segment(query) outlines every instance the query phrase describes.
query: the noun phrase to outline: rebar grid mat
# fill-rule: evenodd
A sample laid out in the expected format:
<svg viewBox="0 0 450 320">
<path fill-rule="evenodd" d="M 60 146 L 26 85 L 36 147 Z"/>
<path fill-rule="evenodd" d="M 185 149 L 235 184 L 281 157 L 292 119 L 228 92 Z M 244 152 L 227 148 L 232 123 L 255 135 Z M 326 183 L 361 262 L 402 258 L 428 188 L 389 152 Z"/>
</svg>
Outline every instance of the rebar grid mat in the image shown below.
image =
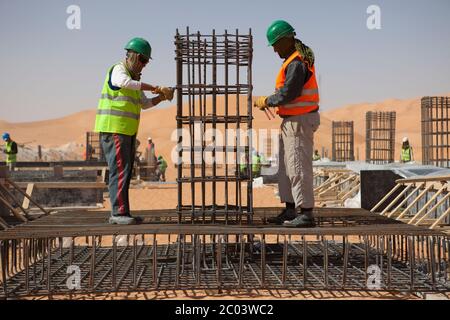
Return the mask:
<svg viewBox="0 0 450 320">
<path fill-rule="evenodd" d="M 394 162 L 395 146 L 395 132 L 396 112 L 374 112 L 370 111 L 366 113 L 366 162 L 377 164 L 385 164 Z"/>
<path fill-rule="evenodd" d="M 130 235 L 121 246 L 114 235 L 111 245 L 102 245 L 102 237 L 57 239 L 51 238 L 2 242 L 2 266 L 7 266 L 3 273 L 1 297 L 12 297 L 51 294 L 123 292 L 180 289 L 280 289 L 381 291 L 448 292 L 448 254 L 449 239 L 441 236 L 361 236 L 351 242 L 349 237 L 319 237 L 316 241 L 305 236 L 247 235 L 207 235 L 183 234 L 175 235 L 160 234 L 156 235 Z M 16 256 L 5 253 L 12 250 L 20 251 Z"/>
<path fill-rule="evenodd" d="M 178 214 L 176 210 L 138 212 L 144 219 L 144 224 L 136 226 L 113 226 L 105 224 L 108 213 L 76 212 L 47 216 L 0 233 L 1 288 L 0 297 L 7 297 L 78 293 L 130 292 L 151 290 L 192 289 L 279 289 L 384 291 L 449 292 L 449 236 L 439 232 L 409 225 L 360 209 L 317 209 L 316 216 L 319 227 L 310 229 L 288 228 L 265 224 L 265 218 L 279 211 L 274 208 L 257 208 L 255 212 L 254 226 L 177 224 Z"/>
<path fill-rule="evenodd" d="M 225 217 L 226 223 L 250 223 L 252 215 L 252 172 L 250 163 L 252 146 L 252 39 L 251 30 L 246 34 L 224 32 L 220 34 L 213 30 L 211 34 L 191 33 L 188 27 L 183 35 L 177 30 L 175 37 L 177 76 L 177 98 L 178 160 L 177 164 L 178 202 L 178 216 L 180 223 L 187 218 L 195 222 L 200 215 L 203 223 L 210 222 L 214 223 L 216 218 Z M 224 197 L 219 202 L 217 193 L 218 187 L 223 185 Z M 223 103 L 219 106 L 219 97 Z"/>
<path fill-rule="evenodd" d="M 422 163 L 425 165 L 433 165 L 446 168 L 450 167 L 450 138 L 449 140 L 450 131 L 449 124 L 450 120 L 449 116 L 450 102 L 450 97 L 423 97 L 421 101 L 421 117 L 422 139 Z"/>
<path fill-rule="evenodd" d="M 353 121 L 332 121 L 332 161 L 342 162 L 351 161 L 355 161 L 354 152 L 354 130 Z"/>
</svg>

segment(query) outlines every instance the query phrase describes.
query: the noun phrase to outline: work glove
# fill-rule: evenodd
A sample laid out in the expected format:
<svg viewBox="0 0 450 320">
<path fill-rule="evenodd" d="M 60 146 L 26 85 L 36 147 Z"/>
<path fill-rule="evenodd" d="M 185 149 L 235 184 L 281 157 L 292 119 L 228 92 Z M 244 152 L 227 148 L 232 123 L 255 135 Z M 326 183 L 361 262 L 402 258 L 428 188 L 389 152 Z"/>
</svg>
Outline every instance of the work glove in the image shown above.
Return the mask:
<svg viewBox="0 0 450 320">
<path fill-rule="evenodd" d="M 264 109 L 269 107 L 266 102 L 267 100 L 267 96 L 260 96 L 254 103 L 254 107 L 256 107 L 260 109 L 260 110 L 264 110 Z"/>
<path fill-rule="evenodd" d="M 162 94 L 164 97 L 165 98 L 161 101 L 169 100 L 172 101 L 174 94 L 174 90 L 173 88 L 163 87 L 157 87 L 156 89 L 156 93 L 159 94 L 160 94 L 160 99 Z"/>
</svg>

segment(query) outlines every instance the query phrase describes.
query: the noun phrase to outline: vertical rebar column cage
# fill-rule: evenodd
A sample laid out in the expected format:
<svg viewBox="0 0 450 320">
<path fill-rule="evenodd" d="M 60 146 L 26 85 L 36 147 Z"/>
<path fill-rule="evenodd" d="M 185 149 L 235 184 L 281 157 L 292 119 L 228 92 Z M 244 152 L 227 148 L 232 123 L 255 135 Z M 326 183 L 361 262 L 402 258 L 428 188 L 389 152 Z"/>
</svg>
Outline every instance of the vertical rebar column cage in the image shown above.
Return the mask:
<svg viewBox="0 0 450 320">
<path fill-rule="evenodd" d="M 177 209 L 179 222 L 204 223 L 249 224 L 252 219 L 252 176 L 250 152 L 252 148 L 252 40 L 251 30 L 246 34 L 239 34 L 238 30 L 232 33 L 217 34 L 214 29 L 210 35 L 191 33 L 187 27 L 186 34 L 180 34 L 178 29 L 175 37 L 177 72 L 177 100 L 178 158 L 177 162 L 178 172 L 178 204 Z"/>
<path fill-rule="evenodd" d="M 396 112 L 374 112 L 370 111 L 366 113 L 366 162 L 377 164 L 394 163 L 395 145 L 395 134 Z"/>
<path fill-rule="evenodd" d="M 354 128 L 353 121 L 332 121 L 332 161 L 343 162 L 350 161 L 354 161 Z"/>
<path fill-rule="evenodd" d="M 441 167 L 450 167 L 450 145 L 449 136 L 450 132 L 449 123 L 450 97 L 423 97 L 421 101 L 421 116 L 422 138 L 422 163 L 425 165 L 433 165 Z"/>
<path fill-rule="evenodd" d="M 85 159 L 82 160 L 91 161 L 105 161 L 105 157 L 100 142 L 100 134 L 96 132 L 86 132 L 86 140 Z"/>
</svg>

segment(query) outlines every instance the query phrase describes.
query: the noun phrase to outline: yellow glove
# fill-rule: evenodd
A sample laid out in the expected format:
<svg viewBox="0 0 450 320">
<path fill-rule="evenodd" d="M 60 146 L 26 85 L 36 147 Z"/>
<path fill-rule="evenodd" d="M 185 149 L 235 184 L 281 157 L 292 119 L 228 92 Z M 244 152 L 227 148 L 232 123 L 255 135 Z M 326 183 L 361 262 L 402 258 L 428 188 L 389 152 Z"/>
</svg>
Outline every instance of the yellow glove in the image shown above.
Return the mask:
<svg viewBox="0 0 450 320">
<path fill-rule="evenodd" d="M 260 96 L 254 103 L 254 107 L 256 107 L 260 109 L 260 110 L 264 110 L 264 109 L 269 107 L 266 102 L 267 98 L 267 96 Z"/>
<path fill-rule="evenodd" d="M 157 87 L 155 93 L 160 94 L 160 99 L 162 94 L 164 96 L 164 100 L 161 101 L 168 100 L 172 101 L 174 94 L 174 89 L 166 87 Z"/>
<path fill-rule="evenodd" d="M 159 95 L 158 96 L 161 102 L 168 100 L 167 99 L 163 93 L 159 93 Z"/>
</svg>

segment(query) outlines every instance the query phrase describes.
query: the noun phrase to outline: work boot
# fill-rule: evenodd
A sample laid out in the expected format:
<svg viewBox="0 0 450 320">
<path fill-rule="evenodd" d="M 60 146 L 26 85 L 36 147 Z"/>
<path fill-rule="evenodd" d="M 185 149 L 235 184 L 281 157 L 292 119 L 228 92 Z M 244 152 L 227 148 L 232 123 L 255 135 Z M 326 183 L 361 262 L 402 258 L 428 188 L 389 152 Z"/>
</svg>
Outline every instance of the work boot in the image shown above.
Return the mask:
<svg viewBox="0 0 450 320">
<path fill-rule="evenodd" d="M 286 208 L 277 216 L 273 217 L 269 217 L 267 220 L 268 223 L 273 223 L 281 225 L 284 221 L 289 220 L 295 219 L 295 218 L 297 214 L 295 209 L 290 208 Z"/>
<path fill-rule="evenodd" d="M 288 227 L 307 228 L 312 228 L 316 226 L 313 215 L 313 210 L 311 209 L 305 209 L 301 208 L 301 214 L 296 217 L 295 219 L 288 221 L 284 221 L 283 225 Z"/>
<path fill-rule="evenodd" d="M 110 224 L 127 225 L 134 225 L 138 223 L 137 219 L 129 215 L 123 215 L 119 216 L 112 216 L 109 218 L 109 222 Z"/>
</svg>

